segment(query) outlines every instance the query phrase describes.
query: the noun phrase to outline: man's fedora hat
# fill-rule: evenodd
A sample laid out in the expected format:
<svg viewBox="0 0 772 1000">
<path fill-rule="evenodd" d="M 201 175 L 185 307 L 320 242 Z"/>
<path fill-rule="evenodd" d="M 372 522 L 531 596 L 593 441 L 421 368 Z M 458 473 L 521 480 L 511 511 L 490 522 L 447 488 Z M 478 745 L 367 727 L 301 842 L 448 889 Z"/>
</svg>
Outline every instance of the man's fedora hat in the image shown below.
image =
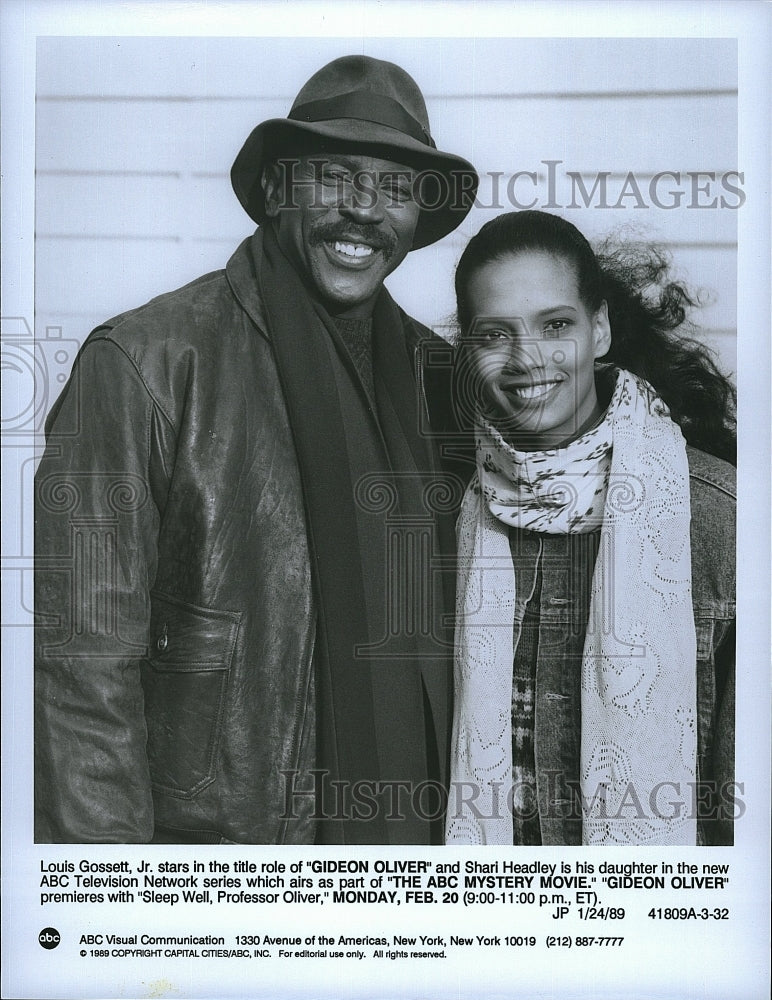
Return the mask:
<svg viewBox="0 0 772 1000">
<path fill-rule="evenodd" d="M 479 179 L 473 166 L 463 158 L 437 150 L 431 135 L 425 101 L 415 81 L 401 68 L 389 62 L 358 55 L 338 58 L 315 73 L 300 91 L 286 119 L 270 119 L 254 128 L 235 160 L 231 172 L 232 185 L 242 206 L 254 221 L 261 224 L 267 219 L 261 180 L 263 168 L 273 160 L 300 154 L 331 153 L 365 153 L 419 170 L 419 190 L 423 204 L 413 244 L 414 249 L 431 244 L 455 229 L 471 209 Z"/>
</svg>

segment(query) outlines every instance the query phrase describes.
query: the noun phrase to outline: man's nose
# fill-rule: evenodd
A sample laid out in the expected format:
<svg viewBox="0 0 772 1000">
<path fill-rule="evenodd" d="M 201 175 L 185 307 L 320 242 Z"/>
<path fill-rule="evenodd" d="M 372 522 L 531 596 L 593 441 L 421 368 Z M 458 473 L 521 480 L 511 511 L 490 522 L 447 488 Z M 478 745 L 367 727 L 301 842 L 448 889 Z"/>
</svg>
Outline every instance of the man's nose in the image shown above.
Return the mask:
<svg viewBox="0 0 772 1000">
<path fill-rule="evenodd" d="M 354 221 L 365 224 L 376 224 L 383 221 L 385 217 L 385 200 L 384 196 L 377 187 L 374 180 L 363 179 L 360 184 L 351 186 L 339 204 L 339 211 Z"/>
</svg>

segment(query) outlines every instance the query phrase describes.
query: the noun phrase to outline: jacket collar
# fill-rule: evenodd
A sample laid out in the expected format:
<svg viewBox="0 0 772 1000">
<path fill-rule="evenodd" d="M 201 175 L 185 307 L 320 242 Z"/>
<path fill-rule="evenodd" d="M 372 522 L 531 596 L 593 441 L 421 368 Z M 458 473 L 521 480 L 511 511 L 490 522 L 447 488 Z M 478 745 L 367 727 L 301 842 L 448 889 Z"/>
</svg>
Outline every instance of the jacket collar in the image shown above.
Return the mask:
<svg viewBox="0 0 772 1000">
<path fill-rule="evenodd" d="M 227 280 L 236 299 L 265 339 L 269 340 L 265 309 L 259 291 L 257 277 L 257 267 L 263 253 L 262 244 L 263 235 L 259 227 L 251 237 L 246 238 L 238 247 L 227 263 L 225 270 Z"/>
</svg>

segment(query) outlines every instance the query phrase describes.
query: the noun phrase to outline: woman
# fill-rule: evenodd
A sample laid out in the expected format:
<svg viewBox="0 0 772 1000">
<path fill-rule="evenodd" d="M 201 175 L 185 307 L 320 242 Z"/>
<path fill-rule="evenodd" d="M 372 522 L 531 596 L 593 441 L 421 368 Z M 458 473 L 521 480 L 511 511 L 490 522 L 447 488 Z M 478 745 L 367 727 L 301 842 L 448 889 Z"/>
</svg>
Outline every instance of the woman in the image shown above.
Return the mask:
<svg viewBox="0 0 772 1000">
<path fill-rule="evenodd" d="M 508 844 L 664 844 L 731 843 L 733 735 L 734 496 L 733 479 L 733 390 L 700 344 L 677 335 L 692 301 L 683 287 L 667 280 L 666 261 L 652 249 L 596 256 L 586 239 L 567 221 L 539 211 L 504 215 L 485 225 L 466 247 L 456 273 L 460 336 L 457 358 L 456 403 L 460 414 L 474 417 L 476 472 L 465 494 L 457 527 L 459 551 L 454 730 L 446 842 Z"/>
</svg>

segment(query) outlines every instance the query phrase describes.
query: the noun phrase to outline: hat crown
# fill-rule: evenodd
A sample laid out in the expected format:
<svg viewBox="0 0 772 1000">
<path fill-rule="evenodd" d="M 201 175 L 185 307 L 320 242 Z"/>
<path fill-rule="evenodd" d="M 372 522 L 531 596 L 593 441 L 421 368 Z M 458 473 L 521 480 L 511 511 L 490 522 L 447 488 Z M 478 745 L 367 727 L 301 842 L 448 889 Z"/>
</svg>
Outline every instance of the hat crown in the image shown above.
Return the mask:
<svg viewBox="0 0 772 1000">
<path fill-rule="evenodd" d="M 428 136 L 430 130 L 426 105 L 418 85 L 409 74 L 400 67 L 390 62 L 366 56 L 354 55 L 341 57 L 329 63 L 314 74 L 300 90 L 293 104 L 290 115 L 305 104 L 351 94 L 376 94 L 400 104 L 409 115 L 418 122 Z"/>
</svg>

